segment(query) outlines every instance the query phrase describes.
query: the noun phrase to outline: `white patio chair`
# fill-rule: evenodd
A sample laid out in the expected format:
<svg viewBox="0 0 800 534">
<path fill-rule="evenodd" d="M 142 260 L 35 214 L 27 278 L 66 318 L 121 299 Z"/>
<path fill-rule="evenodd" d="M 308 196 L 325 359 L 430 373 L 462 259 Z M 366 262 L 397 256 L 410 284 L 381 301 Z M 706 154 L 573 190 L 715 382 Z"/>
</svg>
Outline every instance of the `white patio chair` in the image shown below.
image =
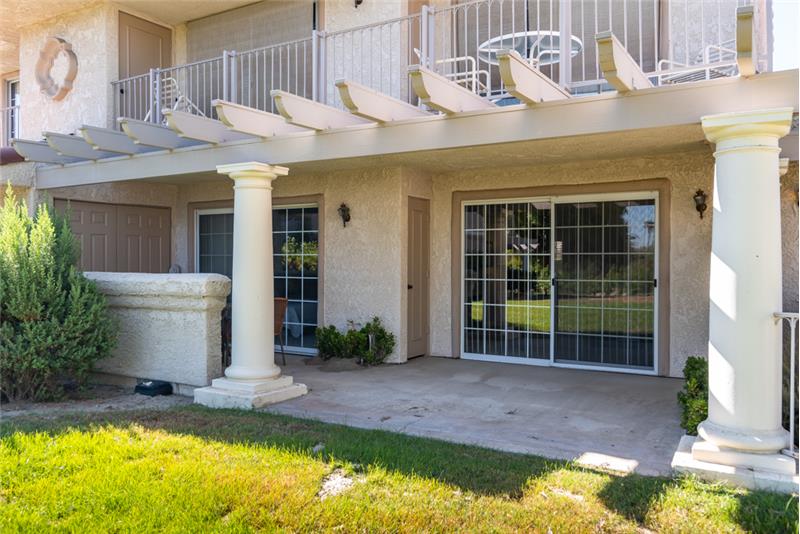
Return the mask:
<svg viewBox="0 0 800 534">
<path fill-rule="evenodd" d="M 205 113 L 182 92 L 176 79 L 172 77 L 168 77 L 161 80 L 161 94 L 156 97 L 161 99 L 161 109 L 167 109 L 175 111 L 183 111 L 193 113 L 205 117 Z M 145 116 L 144 121 L 148 121 L 152 112 L 152 106 Z"/>
</svg>

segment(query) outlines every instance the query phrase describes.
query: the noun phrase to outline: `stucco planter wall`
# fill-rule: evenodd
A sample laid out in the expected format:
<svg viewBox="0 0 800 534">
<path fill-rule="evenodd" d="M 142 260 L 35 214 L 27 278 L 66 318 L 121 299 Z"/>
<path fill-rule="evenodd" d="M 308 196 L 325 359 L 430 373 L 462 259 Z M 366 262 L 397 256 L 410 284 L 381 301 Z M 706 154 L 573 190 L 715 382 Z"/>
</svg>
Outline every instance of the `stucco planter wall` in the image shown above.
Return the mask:
<svg viewBox="0 0 800 534">
<path fill-rule="evenodd" d="M 162 380 L 185 386 L 206 386 L 215 378 L 222 375 L 221 354 L 221 311 L 231 290 L 231 280 L 224 276 L 215 274 L 160 274 L 88 272 L 84 275 L 95 282 L 101 292 L 107 296 L 110 313 L 119 321 L 118 341 L 111 357 L 100 362 L 96 369 L 102 373 L 137 379 L 143 378 Z"/>
</svg>

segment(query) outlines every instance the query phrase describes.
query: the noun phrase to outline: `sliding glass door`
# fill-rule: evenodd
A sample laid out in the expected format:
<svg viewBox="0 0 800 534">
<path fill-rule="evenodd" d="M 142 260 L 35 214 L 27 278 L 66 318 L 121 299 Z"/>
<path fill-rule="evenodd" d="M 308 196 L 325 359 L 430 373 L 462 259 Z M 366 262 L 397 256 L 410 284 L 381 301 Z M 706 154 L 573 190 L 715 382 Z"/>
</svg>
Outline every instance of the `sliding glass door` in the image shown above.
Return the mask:
<svg viewBox="0 0 800 534">
<path fill-rule="evenodd" d="M 654 369 L 655 251 L 655 199 L 642 200 L 558 202 L 554 205 L 554 226 L 556 249 L 554 256 L 555 273 L 554 306 L 554 361 L 577 364 L 644 369 Z"/>
<path fill-rule="evenodd" d="M 512 361 L 516 359 L 550 359 L 551 287 L 550 281 L 551 247 L 551 208 L 549 202 L 523 201 L 472 205 L 465 206 L 464 216 L 464 349 L 466 353 L 486 356 L 497 361 Z"/>
<path fill-rule="evenodd" d="M 618 196 L 597 198 L 556 198 L 470 203 L 463 205 L 463 228 L 462 345 L 464 358 L 520 363 L 607 368 L 649 372 L 655 371 L 656 257 L 656 201 L 654 197 Z"/>
</svg>

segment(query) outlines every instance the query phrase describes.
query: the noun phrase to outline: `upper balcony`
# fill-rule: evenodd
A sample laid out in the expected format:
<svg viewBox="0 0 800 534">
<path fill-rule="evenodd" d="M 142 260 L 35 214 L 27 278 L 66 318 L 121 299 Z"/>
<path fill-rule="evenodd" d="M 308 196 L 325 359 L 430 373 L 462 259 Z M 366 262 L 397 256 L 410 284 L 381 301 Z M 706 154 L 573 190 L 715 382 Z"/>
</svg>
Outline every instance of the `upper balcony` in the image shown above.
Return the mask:
<svg viewBox="0 0 800 534">
<path fill-rule="evenodd" d="M 271 91 L 280 90 L 340 108 L 344 107 L 334 82 L 341 79 L 357 82 L 377 91 L 418 106 L 419 102 L 408 76 L 408 66 L 419 64 L 502 106 L 519 102 L 506 91 L 499 68 L 498 51 L 515 49 L 524 60 L 574 96 L 599 93 L 613 89 L 603 76 L 596 34 L 611 31 L 653 85 L 667 85 L 737 75 L 736 28 L 737 7 L 753 4 L 753 0 L 706 0 L 702 2 L 651 0 L 477 0 L 443 7 L 422 6 L 419 13 L 340 31 L 313 31 L 306 38 L 246 51 L 227 50 L 220 56 L 168 68 L 152 69 L 147 73 L 113 82 L 114 116 L 161 123 L 163 110 L 180 110 L 208 117 L 216 115 L 211 101 L 222 99 L 266 111 L 277 112 Z M 755 0 L 755 39 L 764 42 L 753 48 L 766 52 L 766 18 L 757 16 L 764 11 L 764 0 Z M 765 58 L 757 57 L 761 71 L 769 70 Z"/>
</svg>

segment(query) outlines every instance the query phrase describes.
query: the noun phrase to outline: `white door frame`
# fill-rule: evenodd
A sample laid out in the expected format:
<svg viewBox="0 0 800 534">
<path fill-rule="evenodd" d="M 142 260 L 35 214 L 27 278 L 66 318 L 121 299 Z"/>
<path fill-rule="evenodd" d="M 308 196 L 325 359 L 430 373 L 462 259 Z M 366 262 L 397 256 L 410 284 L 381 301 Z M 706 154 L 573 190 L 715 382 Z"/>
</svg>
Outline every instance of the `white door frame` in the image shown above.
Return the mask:
<svg viewBox="0 0 800 534">
<path fill-rule="evenodd" d="M 659 317 L 659 255 L 660 229 L 659 218 L 660 208 L 658 191 L 638 191 L 626 193 L 605 193 L 534 197 L 498 198 L 464 201 L 461 202 L 460 213 L 461 226 L 460 231 L 461 248 L 459 289 L 460 301 L 459 313 L 461 314 L 460 333 L 461 359 L 555 367 L 646 375 L 658 375 L 659 363 L 659 332 L 660 328 Z M 655 285 L 653 307 L 653 369 L 638 369 L 629 367 L 586 363 L 567 363 L 555 361 L 555 292 L 551 283 L 555 273 L 555 204 L 596 201 L 601 202 L 616 200 L 653 200 L 655 205 L 654 268 L 654 279 Z M 465 340 L 466 322 L 464 317 L 465 303 L 464 289 L 466 252 L 465 247 L 465 206 L 482 205 L 523 202 L 548 202 L 550 206 L 550 242 L 551 246 L 550 257 L 551 290 L 550 295 L 550 359 L 479 354 L 470 354 L 465 351 Z"/>
</svg>

